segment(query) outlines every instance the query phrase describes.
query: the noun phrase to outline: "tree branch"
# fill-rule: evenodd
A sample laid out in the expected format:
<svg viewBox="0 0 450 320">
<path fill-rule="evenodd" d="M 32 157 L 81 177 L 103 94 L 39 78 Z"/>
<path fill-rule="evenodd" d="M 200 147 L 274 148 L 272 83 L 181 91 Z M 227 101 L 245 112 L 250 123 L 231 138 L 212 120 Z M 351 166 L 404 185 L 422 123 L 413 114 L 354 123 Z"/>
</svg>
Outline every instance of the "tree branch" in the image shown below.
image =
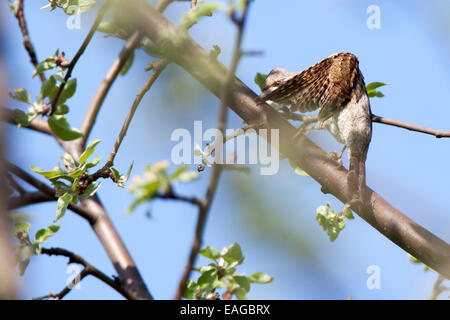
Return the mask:
<svg viewBox="0 0 450 320">
<path fill-rule="evenodd" d="M 126 134 L 132 119 L 145 93 L 149 90 L 160 74 L 169 63 L 167 59 L 162 59 L 152 64 L 153 68 L 153 72 L 152 73 L 138 93 L 132 105 L 125 121 L 110 154 L 110 155 L 105 165 L 108 168 L 112 166 L 116 155 L 121 144 Z"/>
<path fill-rule="evenodd" d="M 347 188 L 347 171 L 339 169 L 334 161 L 330 160 L 325 152 L 309 139 L 302 135 L 293 143 L 292 138 L 297 130 L 276 111 L 268 105 L 260 100 L 256 94 L 239 80 L 235 79 L 235 87 L 230 108 L 247 123 L 263 124 L 270 129 L 278 129 L 280 134 L 280 150 L 305 171 L 323 187 L 344 203 L 349 200 L 344 192 Z M 364 191 L 368 196 L 369 201 L 361 206 L 353 206 L 352 209 L 377 230 L 407 252 L 446 277 L 450 278 L 450 245 L 413 221 L 391 205 L 374 191 L 367 187 Z M 186 35 L 183 41 L 174 41 L 170 35 L 176 34 L 176 27 L 145 1 L 133 0 L 129 8 L 133 21 L 139 29 L 155 43 L 164 42 L 165 48 L 164 52 L 167 57 L 181 66 L 214 94 L 220 97 L 222 78 L 226 72 L 226 68 L 218 62 L 210 60 L 208 53 Z"/>
<path fill-rule="evenodd" d="M 427 134 L 433 135 L 437 138 L 450 138 L 450 131 L 441 130 L 435 129 L 430 128 L 404 122 L 390 119 L 374 115 L 372 115 L 372 122 L 375 122 L 393 126 L 406 129 L 411 131 L 415 131 Z"/>
<path fill-rule="evenodd" d="M 58 300 L 62 299 L 65 295 L 69 293 L 74 286 L 79 283 L 82 279 L 88 275 L 91 275 L 105 283 L 115 290 L 127 299 L 131 300 L 135 300 L 137 298 L 135 296 L 122 287 L 118 279 L 112 279 L 102 272 L 93 266 L 80 256 L 74 253 L 64 249 L 60 248 L 42 248 L 41 251 L 42 254 L 61 256 L 69 258 L 69 263 L 76 263 L 81 265 L 85 268 L 81 272 L 79 276 L 75 277 L 74 280 L 59 293 L 57 294 L 49 294 L 45 297 L 50 297 L 54 298 Z"/>
<path fill-rule="evenodd" d="M 183 295 L 190 275 L 195 264 L 196 258 L 201 247 L 203 235 L 209 211 L 216 192 L 219 179 L 223 169 L 222 165 L 213 164 L 213 167 L 206 194 L 204 201 L 199 207 L 199 212 L 193 241 L 187 264 L 186 265 L 181 279 L 178 286 L 174 299 L 179 300 Z M 233 20 L 236 24 L 238 28 L 238 33 L 233 53 L 233 56 L 230 68 L 227 72 L 221 88 L 221 100 L 217 128 L 224 136 L 227 119 L 227 107 L 229 100 L 229 96 L 232 89 L 234 77 L 241 54 L 241 46 L 243 33 L 247 14 L 250 1 L 246 1 L 241 18 L 237 20 Z M 235 12 L 233 11 L 229 14 L 236 19 L 234 16 Z M 191 7 L 195 9 L 195 4 Z M 223 143 L 221 140 L 219 143 Z"/>
<path fill-rule="evenodd" d="M 97 90 L 86 113 L 81 125 L 80 129 L 84 136 L 79 141 L 80 150 L 83 150 L 88 139 L 92 129 L 101 106 L 108 92 L 121 69 L 136 47 L 140 42 L 142 35 L 140 32 L 136 31 L 128 40 L 118 56 L 112 64 Z"/>
<path fill-rule="evenodd" d="M 47 197 L 52 200 L 57 200 L 54 189 L 42 182 L 36 179 L 26 172 L 8 161 L 4 160 L 5 162 L 6 169 L 13 174 L 34 187 L 42 192 Z M 70 203 L 68 208 L 79 215 L 84 218 L 91 223 L 91 224 L 95 222 L 96 217 L 88 210 L 82 206 Z"/>
<path fill-rule="evenodd" d="M 26 50 L 27 51 L 30 58 L 30 61 L 36 69 L 37 65 L 38 67 L 38 61 L 36 53 L 29 34 L 26 22 L 24 15 L 24 0 L 19 0 L 18 4 L 18 8 L 16 13 L 16 17 L 18 20 L 19 25 L 23 38 L 23 43 Z M 40 79 L 42 82 L 46 81 L 46 76 L 42 73 L 39 74 Z"/>
<path fill-rule="evenodd" d="M 103 6 L 100 9 L 94 22 L 85 39 L 72 60 L 71 61 L 67 69 L 66 76 L 65 74 L 64 80 L 59 87 L 51 103 L 50 112 L 49 116 L 55 112 L 58 101 L 67 81 L 70 79 L 72 72 L 76 64 L 81 56 L 84 52 L 92 38 L 103 18 L 106 12 L 109 8 L 111 4 L 111 0 L 107 0 Z"/>
<path fill-rule="evenodd" d="M 55 201 L 55 199 L 50 197 L 47 195 L 41 192 L 37 191 L 38 192 L 27 192 L 18 196 L 11 197 L 8 201 L 8 210 L 13 210 L 22 207 L 30 205 L 44 202 Z"/>
</svg>

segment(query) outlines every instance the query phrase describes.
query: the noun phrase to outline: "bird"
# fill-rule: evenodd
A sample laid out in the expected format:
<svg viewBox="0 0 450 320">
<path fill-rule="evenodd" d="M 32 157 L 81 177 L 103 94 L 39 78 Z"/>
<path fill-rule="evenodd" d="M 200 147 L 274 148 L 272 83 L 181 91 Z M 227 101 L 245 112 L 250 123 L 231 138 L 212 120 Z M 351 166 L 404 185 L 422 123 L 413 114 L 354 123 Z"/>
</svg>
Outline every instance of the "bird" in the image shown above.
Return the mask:
<svg viewBox="0 0 450 320">
<path fill-rule="evenodd" d="M 364 196 L 363 191 L 366 184 L 366 171 L 365 164 L 372 133 L 371 111 L 369 97 L 365 87 L 364 78 L 359 68 L 359 60 L 354 54 L 347 52 L 340 52 L 332 55 L 300 72 L 290 72 L 278 67 L 273 69 L 267 76 L 262 88 L 262 92 L 259 97 L 264 101 L 271 101 L 290 106 L 290 112 L 310 112 L 318 109 L 318 118 L 317 129 L 326 128 L 339 143 L 343 144 L 344 148 L 338 157 L 342 166 L 340 158 L 344 150 L 348 147 L 349 169 L 347 177 L 347 186 L 346 195 L 349 200 L 341 212 L 346 212 L 355 202 L 364 202 Z"/>
</svg>

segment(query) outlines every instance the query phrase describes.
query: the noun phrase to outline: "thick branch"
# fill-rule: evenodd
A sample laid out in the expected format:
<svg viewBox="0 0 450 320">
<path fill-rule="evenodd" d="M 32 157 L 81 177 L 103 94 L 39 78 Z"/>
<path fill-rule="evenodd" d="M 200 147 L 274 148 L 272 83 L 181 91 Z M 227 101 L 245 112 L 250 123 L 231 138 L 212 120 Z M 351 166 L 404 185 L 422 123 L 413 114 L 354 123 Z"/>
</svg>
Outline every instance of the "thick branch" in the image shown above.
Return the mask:
<svg viewBox="0 0 450 320">
<path fill-rule="evenodd" d="M 247 123 L 260 123 L 271 129 L 278 129 L 280 134 L 280 151 L 303 169 L 325 189 L 331 193 L 345 204 L 348 200 L 343 190 L 347 190 L 347 171 L 339 169 L 335 163 L 327 157 L 326 153 L 305 136 L 301 136 L 293 143 L 292 138 L 297 130 L 276 111 L 268 105 L 260 100 L 256 94 L 236 78 L 234 94 L 230 108 Z M 446 277 L 450 279 L 450 245 L 413 221 L 391 205 L 370 188 L 366 187 L 366 192 L 370 201 L 363 205 L 351 208 L 365 220 L 380 232 L 403 249 L 421 261 Z M 129 6 L 131 15 L 138 28 L 155 43 L 164 42 L 166 55 L 172 60 L 181 66 L 219 98 L 223 75 L 226 74 L 226 68 L 216 61 L 211 61 L 207 52 L 187 36 L 183 41 L 173 42 L 168 35 L 176 34 L 176 27 L 144 1 L 134 0 L 133 4 Z"/>
<path fill-rule="evenodd" d="M 41 192 L 37 191 L 38 192 L 27 192 L 24 194 L 17 196 L 11 197 L 13 198 L 8 199 L 8 210 L 13 210 L 22 207 L 30 205 L 44 202 L 55 201 L 55 199 L 50 197 L 47 195 Z"/>
</svg>

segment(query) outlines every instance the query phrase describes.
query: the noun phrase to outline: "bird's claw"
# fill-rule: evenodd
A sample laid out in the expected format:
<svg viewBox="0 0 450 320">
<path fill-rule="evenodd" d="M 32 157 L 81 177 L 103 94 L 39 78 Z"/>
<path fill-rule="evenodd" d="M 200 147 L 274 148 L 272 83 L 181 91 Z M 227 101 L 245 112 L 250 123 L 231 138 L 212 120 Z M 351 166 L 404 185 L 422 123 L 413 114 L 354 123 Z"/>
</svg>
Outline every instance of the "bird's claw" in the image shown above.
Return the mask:
<svg viewBox="0 0 450 320">
<path fill-rule="evenodd" d="M 342 169 L 344 168 L 342 158 L 342 154 L 340 157 L 335 151 L 328 153 L 328 158 L 333 161 L 337 163 L 338 169 Z"/>
</svg>

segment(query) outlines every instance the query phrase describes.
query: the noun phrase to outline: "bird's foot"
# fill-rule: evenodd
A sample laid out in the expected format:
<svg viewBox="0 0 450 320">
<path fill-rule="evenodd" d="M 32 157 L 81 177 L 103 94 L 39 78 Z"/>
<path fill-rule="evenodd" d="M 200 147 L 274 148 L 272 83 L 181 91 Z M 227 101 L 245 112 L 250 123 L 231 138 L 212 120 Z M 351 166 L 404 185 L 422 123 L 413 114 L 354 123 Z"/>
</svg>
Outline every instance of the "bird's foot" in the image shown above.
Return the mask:
<svg viewBox="0 0 450 320">
<path fill-rule="evenodd" d="M 339 169 L 343 169 L 344 167 L 343 168 L 342 154 L 340 157 L 335 151 L 328 153 L 327 157 L 331 160 L 337 163 Z"/>
</svg>

